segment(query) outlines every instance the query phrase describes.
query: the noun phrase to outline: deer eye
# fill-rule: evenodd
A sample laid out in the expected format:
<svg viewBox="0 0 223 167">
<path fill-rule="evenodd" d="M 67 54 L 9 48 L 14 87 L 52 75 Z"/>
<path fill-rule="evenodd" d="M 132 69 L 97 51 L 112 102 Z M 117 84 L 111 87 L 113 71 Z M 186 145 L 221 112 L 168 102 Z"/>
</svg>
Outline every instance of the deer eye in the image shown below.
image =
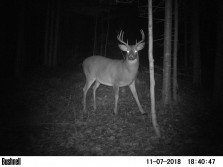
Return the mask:
<svg viewBox="0 0 223 167">
<path fill-rule="evenodd" d="M 137 53 L 137 50 L 134 50 L 134 53 Z"/>
<path fill-rule="evenodd" d="M 130 51 L 128 49 L 127 51 L 128 55 Z"/>
</svg>

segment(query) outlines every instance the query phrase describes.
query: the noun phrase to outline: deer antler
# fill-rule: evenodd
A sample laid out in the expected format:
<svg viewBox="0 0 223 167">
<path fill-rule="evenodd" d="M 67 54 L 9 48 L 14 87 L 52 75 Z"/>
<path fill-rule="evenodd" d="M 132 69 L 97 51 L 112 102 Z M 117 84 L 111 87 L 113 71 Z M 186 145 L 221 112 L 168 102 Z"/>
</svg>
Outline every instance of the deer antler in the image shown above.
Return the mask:
<svg viewBox="0 0 223 167">
<path fill-rule="evenodd" d="M 123 38 L 124 32 L 121 30 L 117 37 L 118 40 L 125 45 L 129 46 L 128 45 L 128 41 L 127 39 L 127 43 L 123 41 Z"/>
<path fill-rule="evenodd" d="M 136 40 L 136 45 L 137 45 L 143 42 L 145 38 L 145 36 L 143 30 L 141 29 L 140 31 L 142 36 L 142 40 L 137 43 L 137 42 Z"/>
</svg>

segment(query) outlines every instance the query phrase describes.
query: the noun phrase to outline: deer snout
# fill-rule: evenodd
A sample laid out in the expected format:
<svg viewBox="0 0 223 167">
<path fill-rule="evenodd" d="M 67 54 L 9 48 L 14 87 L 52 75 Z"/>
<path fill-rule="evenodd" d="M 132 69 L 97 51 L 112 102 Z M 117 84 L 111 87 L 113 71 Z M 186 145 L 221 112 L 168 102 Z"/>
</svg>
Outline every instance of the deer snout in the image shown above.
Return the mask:
<svg viewBox="0 0 223 167">
<path fill-rule="evenodd" d="M 131 60 L 135 60 L 137 58 L 137 54 L 131 53 L 128 55 L 128 59 Z"/>
</svg>

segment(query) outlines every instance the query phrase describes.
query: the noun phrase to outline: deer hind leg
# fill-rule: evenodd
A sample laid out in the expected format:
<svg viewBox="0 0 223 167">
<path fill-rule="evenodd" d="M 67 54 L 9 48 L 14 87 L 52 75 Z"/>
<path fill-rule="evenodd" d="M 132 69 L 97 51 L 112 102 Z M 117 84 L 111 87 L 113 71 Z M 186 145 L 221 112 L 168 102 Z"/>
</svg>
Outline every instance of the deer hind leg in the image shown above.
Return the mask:
<svg viewBox="0 0 223 167">
<path fill-rule="evenodd" d="M 131 91 L 135 99 L 139 109 L 141 113 L 141 114 L 145 114 L 145 112 L 142 107 L 139 101 L 135 86 L 135 81 L 130 85 L 129 86 Z"/>
<path fill-rule="evenodd" d="M 86 96 L 87 92 L 95 80 L 96 79 L 88 78 L 86 74 L 86 81 L 85 85 L 83 89 L 83 100 L 84 110 L 83 108 L 84 112 L 86 112 Z"/>
<path fill-rule="evenodd" d="M 96 110 L 96 91 L 100 84 L 98 81 L 96 81 L 93 88 L 93 92 L 94 106 L 94 110 Z"/>
<path fill-rule="evenodd" d="M 119 96 L 119 87 L 115 85 L 114 87 L 113 85 L 113 87 L 115 94 L 115 105 L 114 112 L 116 116 L 118 114 L 117 109 L 118 100 Z"/>
</svg>

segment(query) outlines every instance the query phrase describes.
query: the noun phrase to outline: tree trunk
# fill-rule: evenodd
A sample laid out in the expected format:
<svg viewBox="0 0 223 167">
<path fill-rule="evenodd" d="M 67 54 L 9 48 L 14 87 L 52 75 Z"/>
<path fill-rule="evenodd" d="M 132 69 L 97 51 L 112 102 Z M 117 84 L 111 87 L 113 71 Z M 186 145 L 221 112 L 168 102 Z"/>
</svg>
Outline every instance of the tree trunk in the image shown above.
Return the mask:
<svg viewBox="0 0 223 167">
<path fill-rule="evenodd" d="M 50 22 L 50 3 L 48 0 L 46 15 L 46 22 L 45 33 L 44 48 L 44 65 L 48 65 L 49 61 L 48 63 L 49 49 L 49 38 Z"/>
<path fill-rule="evenodd" d="M 186 24 L 188 24 L 186 20 L 184 22 L 184 67 L 187 68 L 188 68 L 188 61 L 189 63 L 188 56 L 188 37 L 187 39 L 188 36 L 188 32 L 187 34 L 188 30 L 188 25 Z"/>
<path fill-rule="evenodd" d="M 223 85 L 223 46 L 222 48 L 223 40 L 223 23 L 222 19 L 223 11 L 223 3 L 222 1 L 218 1 L 217 6 L 217 41 L 216 52 L 215 67 L 214 82 L 214 86 L 213 101 L 216 108 L 220 113 L 223 109 L 223 91 L 222 89 Z"/>
<path fill-rule="evenodd" d="M 150 75 L 150 90 L 151 108 L 152 120 L 153 126 L 155 130 L 156 135 L 159 137 L 161 136 L 160 133 L 160 132 L 156 117 L 155 102 L 155 86 L 154 71 L 154 67 L 153 50 L 153 32 L 152 15 L 152 0 L 148 0 L 148 15 L 149 23 L 148 28 L 149 46 L 148 53 L 149 57 Z"/>
<path fill-rule="evenodd" d="M 103 56 L 104 40 L 104 27 L 103 22 L 104 24 L 103 19 L 103 15 L 101 18 L 101 34 L 100 38 L 101 36 L 100 50 L 100 55 Z"/>
<path fill-rule="evenodd" d="M 53 50 L 53 44 L 54 38 L 55 22 L 55 3 L 54 1 L 50 1 L 52 2 L 51 10 L 49 11 L 51 11 L 50 18 L 50 27 L 49 46 L 48 65 L 51 66 L 54 64 L 52 62 L 53 58 L 53 53 L 54 55 Z"/>
<path fill-rule="evenodd" d="M 53 41 L 54 43 L 53 54 L 54 52 L 53 57 L 53 63 L 52 61 L 53 66 L 56 66 L 57 65 L 58 53 L 58 43 L 59 33 L 60 17 L 60 0 L 58 0 L 54 3 L 56 3 L 55 8 L 56 8 L 55 11 L 56 9 L 55 14 L 55 27 L 54 39 Z"/>
<path fill-rule="evenodd" d="M 98 21 L 98 17 L 96 14 L 95 18 L 95 22 L 94 33 L 94 42 L 93 55 L 96 55 L 97 51 L 96 52 L 97 48 L 97 25 Z"/>
<path fill-rule="evenodd" d="M 106 36 L 105 49 L 105 53 L 104 54 L 106 58 L 107 55 L 107 46 L 109 35 L 110 19 L 109 16 L 110 14 L 108 14 L 107 23 L 107 29 Z M 110 11 L 108 12 L 110 13 Z"/>
<path fill-rule="evenodd" d="M 164 44 L 164 50 L 163 69 L 163 84 L 162 97 L 163 105 L 165 106 L 171 102 L 171 41 L 172 19 L 172 0 L 166 0 L 165 3 L 165 20 Z"/>
<path fill-rule="evenodd" d="M 196 0 L 194 1 L 193 2 L 193 7 L 192 24 L 192 41 L 191 52 L 193 59 L 193 82 L 195 86 L 199 86 L 201 82 L 201 72 L 200 55 L 200 32 L 199 30 L 200 26 L 199 9 L 199 2 L 200 1 Z"/>
<path fill-rule="evenodd" d="M 175 15 L 174 20 L 174 45 L 173 62 L 173 99 L 176 104 L 178 100 L 177 97 L 177 91 L 178 87 L 177 76 L 177 62 L 178 46 L 178 0 L 175 0 L 175 4 L 174 4 L 175 6 L 174 11 Z"/>
</svg>

